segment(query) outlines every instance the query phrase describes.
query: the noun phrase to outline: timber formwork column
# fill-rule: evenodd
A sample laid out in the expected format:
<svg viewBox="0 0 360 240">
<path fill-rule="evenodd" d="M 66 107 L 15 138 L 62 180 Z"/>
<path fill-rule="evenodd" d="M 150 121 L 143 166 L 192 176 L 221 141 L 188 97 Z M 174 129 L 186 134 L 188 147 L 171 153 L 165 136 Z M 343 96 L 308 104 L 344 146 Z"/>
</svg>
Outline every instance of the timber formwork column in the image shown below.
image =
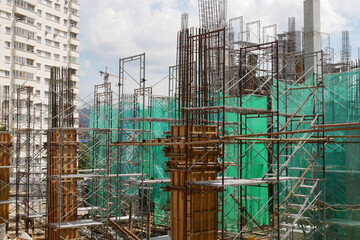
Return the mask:
<svg viewBox="0 0 360 240">
<path fill-rule="evenodd" d="M 219 168 L 217 159 L 218 151 L 217 144 L 209 142 L 209 138 L 217 138 L 217 126 L 192 126 L 180 125 L 178 126 L 171 126 L 171 143 L 177 143 L 184 142 L 184 139 L 203 142 L 195 145 L 177 144 L 170 145 L 168 169 L 171 173 L 171 184 L 170 188 L 171 192 L 171 238 L 175 240 L 186 239 L 217 239 L 218 225 L 218 192 L 214 190 L 200 187 L 191 186 L 190 183 L 196 181 L 203 181 L 216 180 Z"/>
<path fill-rule="evenodd" d="M 48 199 L 49 203 L 48 210 L 48 219 L 49 223 L 73 222 L 77 220 L 77 179 L 73 178 L 66 178 L 66 175 L 73 174 L 77 174 L 77 163 L 76 159 L 77 155 L 77 147 L 76 142 L 77 134 L 76 130 L 71 130 L 53 129 L 48 131 L 48 140 L 50 143 L 50 151 L 48 154 L 48 174 L 49 178 L 48 193 Z M 77 228 L 59 229 L 55 227 L 51 227 L 49 233 L 49 239 L 78 239 Z"/>
<path fill-rule="evenodd" d="M 0 224 L 6 224 L 6 228 L 8 228 L 9 212 L 9 205 L 8 201 L 10 200 L 10 167 L 11 151 L 10 149 L 12 145 L 11 134 L 9 133 L 0 133 Z"/>
<path fill-rule="evenodd" d="M 218 106 L 225 102 L 225 94 L 220 94 L 225 92 L 225 29 L 208 32 L 204 30 L 185 29 L 178 34 L 177 79 L 178 79 L 176 115 L 180 125 L 171 127 L 170 144 L 164 149 L 166 154 L 169 158 L 168 169 L 171 173 L 171 239 L 224 239 L 224 205 L 225 201 L 224 194 L 224 145 L 219 141 L 225 132 L 225 115 L 224 106 Z M 220 180 L 222 185 L 220 188 L 208 187 L 197 183 Z"/>
<path fill-rule="evenodd" d="M 60 239 L 78 239 L 77 216 L 78 197 L 77 196 L 77 178 L 71 177 L 77 174 L 77 132 L 74 128 L 74 97 L 73 88 L 74 84 L 71 80 L 71 69 L 53 67 L 51 70 L 50 93 L 50 110 L 49 114 L 50 120 L 49 128 L 47 137 L 48 157 L 48 165 L 47 172 L 48 176 L 47 185 L 47 195 L 48 226 L 47 239 L 51 240 Z"/>
</svg>

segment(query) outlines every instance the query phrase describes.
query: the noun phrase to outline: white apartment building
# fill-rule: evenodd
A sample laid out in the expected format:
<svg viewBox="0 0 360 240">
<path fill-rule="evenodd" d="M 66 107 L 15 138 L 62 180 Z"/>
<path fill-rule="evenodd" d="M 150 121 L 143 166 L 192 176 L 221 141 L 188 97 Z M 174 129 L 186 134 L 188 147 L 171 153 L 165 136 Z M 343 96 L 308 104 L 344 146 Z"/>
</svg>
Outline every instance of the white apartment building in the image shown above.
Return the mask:
<svg viewBox="0 0 360 240">
<path fill-rule="evenodd" d="M 32 100 L 33 104 L 42 103 L 42 109 L 44 114 L 37 114 L 36 121 L 40 123 L 43 129 L 46 129 L 49 92 L 50 68 L 53 66 L 63 66 L 73 69 L 73 80 L 78 83 L 79 54 L 78 50 L 79 46 L 79 14 L 80 6 L 77 0 L 0 0 L 0 114 L 0 126 L 5 124 L 8 120 L 8 125 L 11 130 L 15 128 L 16 100 L 17 96 L 16 91 L 20 86 L 28 86 L 32 87 Z M 79 89 L 75 89 L 76 94 Z M 40 115 L 42 119 L 38 119 Z"/>
</svg>

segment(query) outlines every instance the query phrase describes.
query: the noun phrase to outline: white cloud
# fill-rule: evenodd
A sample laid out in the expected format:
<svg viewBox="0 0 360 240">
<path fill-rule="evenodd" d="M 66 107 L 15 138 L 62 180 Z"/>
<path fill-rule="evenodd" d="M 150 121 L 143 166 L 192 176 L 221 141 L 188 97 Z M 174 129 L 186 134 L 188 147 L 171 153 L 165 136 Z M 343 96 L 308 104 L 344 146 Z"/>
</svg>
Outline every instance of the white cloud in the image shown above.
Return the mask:
<svg viewBox="0 0 360 240">
<path fill-rule="evenodd" d="M 88 69 L 90 66 L 90 61 L 89 60 L 85 60 L 83 65 L 82 66 L 83 68 Z"/>
<path fill-rule="evenodd" d="M 150 85 L 156 82 L 167 74 L 169 65 L 175 64 L 176 48 L 176 34 L 180 26 L 180 16 L 183 11 L 189 12 L 189 18 L 190 26 L 198 26 L 198 0 L 100 0 L 83 0 L 81 4 L 81 39 L 81 66 L 85 72 L 79 85 L 89 83 L 82 83 L 83 79 L 97 81 L 101 79 L 99 75 L 90 75 L 90 71 L 95 73 L 108 65 L 110 72 L 117 74 L 117 62 L 120 58 L 146 52 L 147 70 Z M 287 29 L 287 19 L 292 16 L 296 17 L 297 27 L 299 31 L 303 25 L 303 0 L 228 0 L 228 18 L 243 16 L 246 23 L 260 19 L 262 27 L 273 24 L 278 24 L 278 33 Z M 322 31 L 330 33 L 341 32 L 344 20 L 336 5 L 340 0 L 321 0 L 322 6 Z M 360 11 L 359 0 L 342 0 L 355 6 L 349 7 L 347 13 L 354 16 Z M 92 71 L 87 70 L 91 64 Z"/>
</svg>

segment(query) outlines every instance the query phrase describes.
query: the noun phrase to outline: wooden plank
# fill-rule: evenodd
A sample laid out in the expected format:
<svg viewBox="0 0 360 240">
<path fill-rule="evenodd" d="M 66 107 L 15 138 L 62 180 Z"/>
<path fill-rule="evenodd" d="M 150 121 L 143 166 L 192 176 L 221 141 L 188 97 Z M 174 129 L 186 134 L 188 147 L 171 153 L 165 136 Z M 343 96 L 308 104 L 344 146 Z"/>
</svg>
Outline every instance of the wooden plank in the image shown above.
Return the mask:
<svg viewBox="0 0 360 240">
<path fill-rule="evenodd" d="M 129 230 L 126 228 L 122 228 L 112 220 L 110 219 L 108 219 L 108 222 L 120 232 L 129 238 L 135 240 L 142 240 L 139 238 Z"/>
</svg>

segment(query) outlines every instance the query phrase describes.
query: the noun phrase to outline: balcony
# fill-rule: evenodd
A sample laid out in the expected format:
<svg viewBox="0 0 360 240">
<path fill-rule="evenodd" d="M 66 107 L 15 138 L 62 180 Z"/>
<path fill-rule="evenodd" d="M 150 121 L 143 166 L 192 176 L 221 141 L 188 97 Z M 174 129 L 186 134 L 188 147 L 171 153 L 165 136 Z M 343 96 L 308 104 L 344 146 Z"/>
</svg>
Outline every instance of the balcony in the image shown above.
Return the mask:
<svg viewBox="0 0 360 240">
<path fill-rule="evenodd" d="M 37 13 L 34 11 L 32 11 L 30 10 L 17 5 L 14 5 L 14 12 L 28 17 L 36 19 L 37 17 Z"/>
<path fill-rule="evenodd" d="M 80 3 L 79 5 L 78 0 L 70 0 L 69 5 L 69 7 L 74 9 L 78 11 L 80 10 Z"/>
<path fill-rule="evenodd" d="M 74 26 L 69 26 L 69 30 L 68 28 L 69 32 L 72 32 L 76 34 L 79 34 L 80 32 L 79 28 L 78 28 Z"/>
<path fill-rule="evenodd" d="M 80 55 L 79 52 L 71 50 L 68 50 L 68 56 L 73 57 L 79 58 Z"/>
<path fill-rule="evenodd" d="M 14 70 L 23 71 L 27 72 L 32 73 L 34 72 L 34 68 L 33 66 L 29 66 L 25 64 L 15 64 L 14 66 Z M 33 80 L 35 80 L 34 78 Z"/>
<path fill-rule="evenodd" d="M 77 22 L 77 23 L 80 22 L 80 17 L 76 15 L 72 14 L 69 14 L 69 20 L 71 20 Z"/>
<path fill-rule="evenodd" d="M 68 68 L 77 69 L 79 69 L 79 64 L 77 63 L 68 62 L 67 66 L 68 64 Z"/>
<path fill-rule="evenodd" d="M 14 39 L 12 40 L 25 43 L 30 45 L 35 46 L 37 45 L 37 40 L 32 38 L 27 37 L 20 35 L 14 34 L 13 37 Z"/>
<path fill-rule="evenodd" d="M 30 52 L 14 48 L 13 50 L 15 51 L 15 55 L 16 55 L 27 58 L 32 59 L 36 59 L 37 56 L 36 53 L 32 52 Z"/>
<path fill-rule="evenodd" d="M 33 32 L 37 32 L 38 30 L 36 26 L 34 25 L 29 24 L 23 21 L 15 20 L 14 19 L 15 25 L 15 26 L 25 29 L 26 29 Z"/>
<path fill-rule="evenodd" d="M 69 44 L 79 46 L 79 40 L 74 38 L 69 38 L 68 42 Z"/>
</svg>

